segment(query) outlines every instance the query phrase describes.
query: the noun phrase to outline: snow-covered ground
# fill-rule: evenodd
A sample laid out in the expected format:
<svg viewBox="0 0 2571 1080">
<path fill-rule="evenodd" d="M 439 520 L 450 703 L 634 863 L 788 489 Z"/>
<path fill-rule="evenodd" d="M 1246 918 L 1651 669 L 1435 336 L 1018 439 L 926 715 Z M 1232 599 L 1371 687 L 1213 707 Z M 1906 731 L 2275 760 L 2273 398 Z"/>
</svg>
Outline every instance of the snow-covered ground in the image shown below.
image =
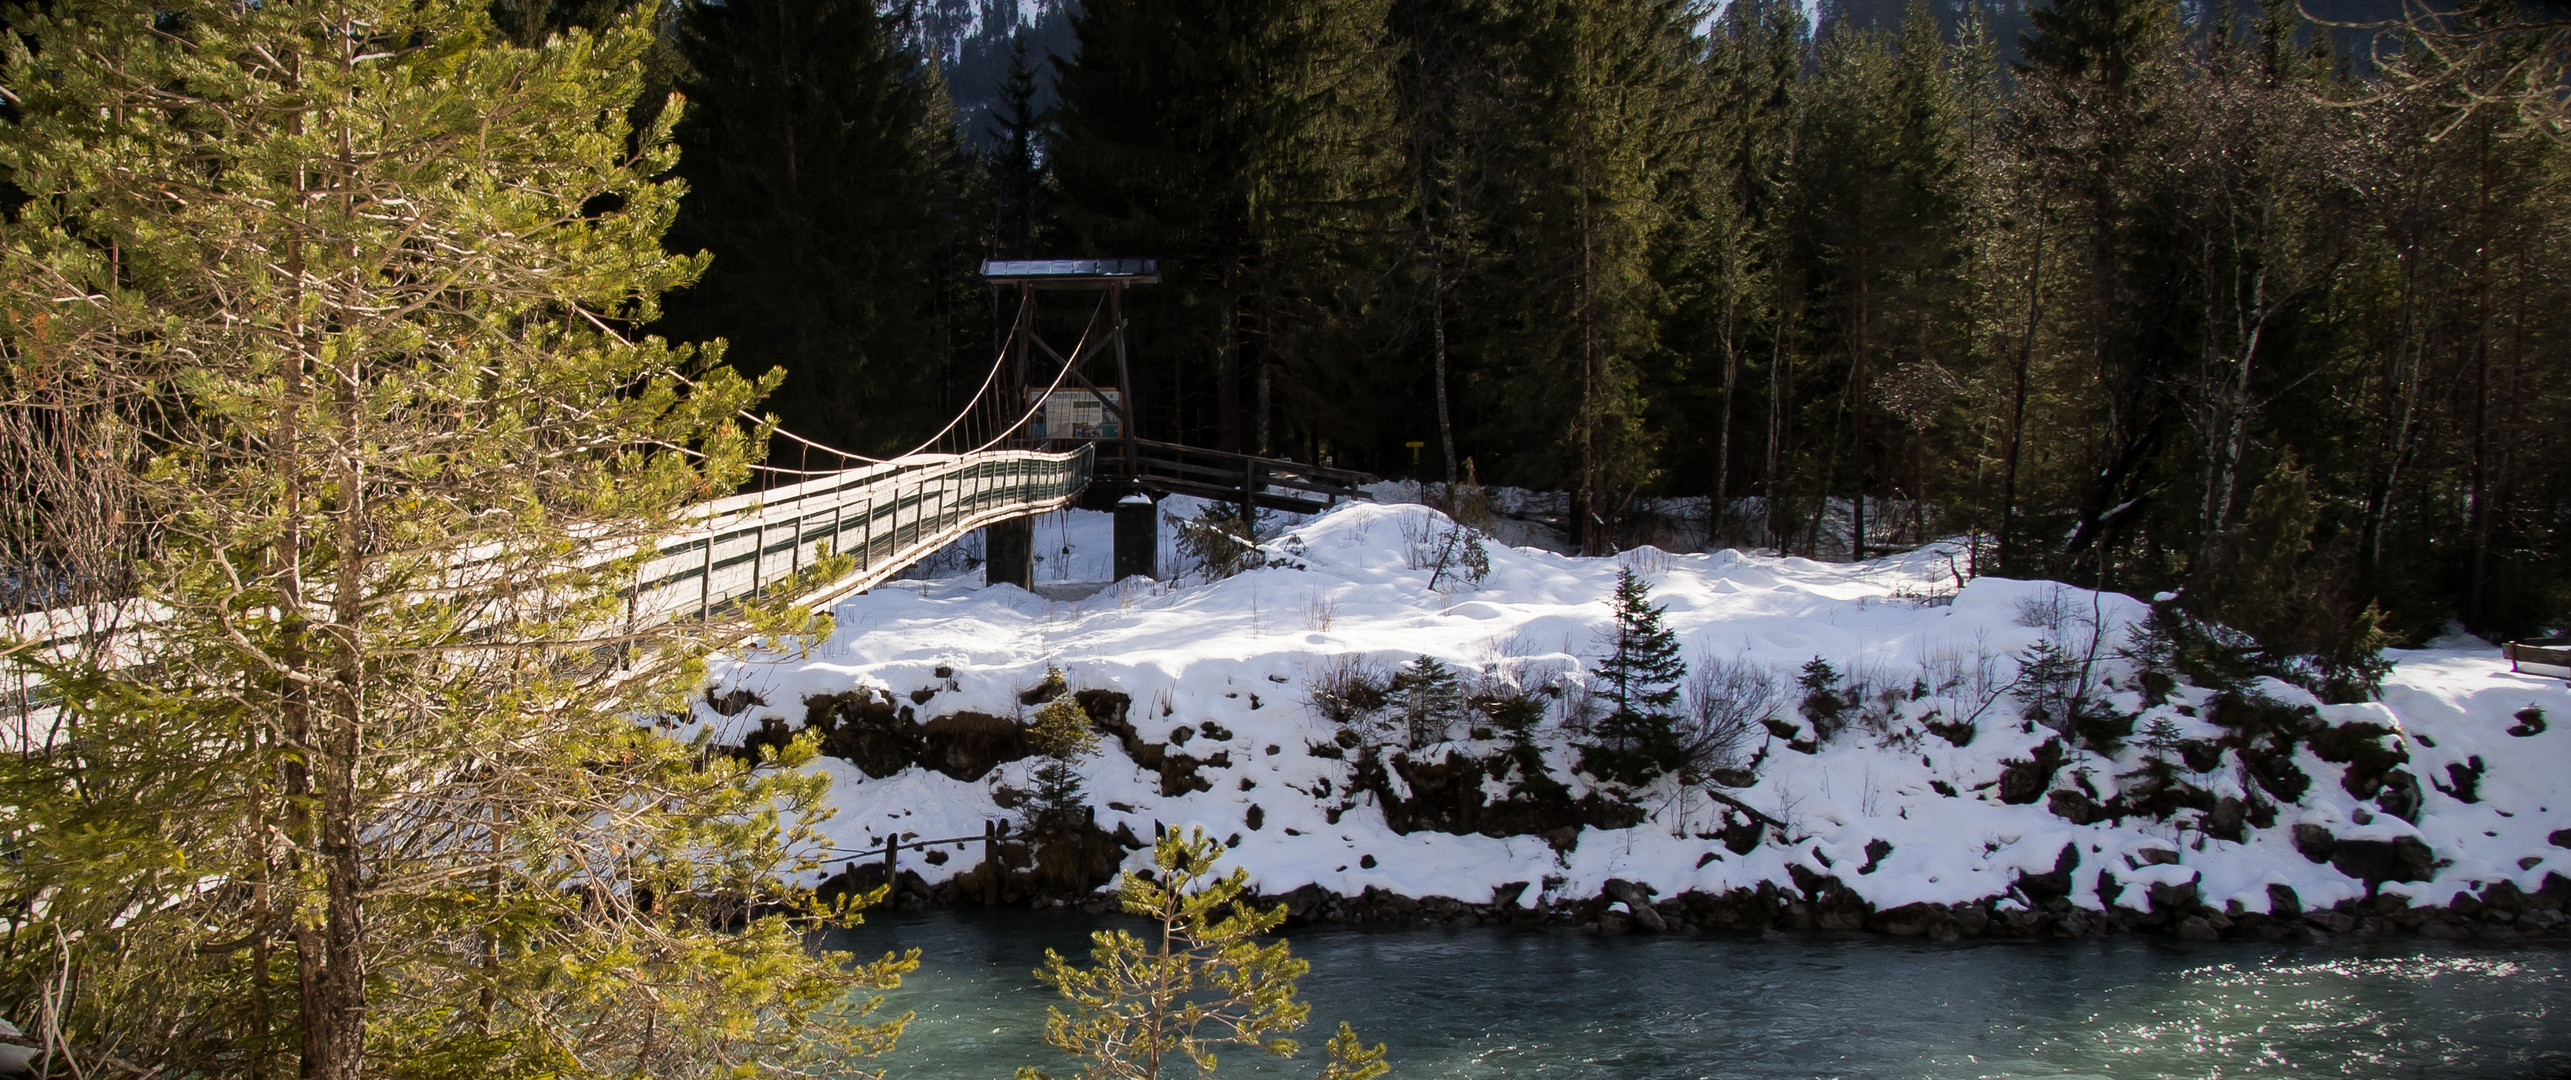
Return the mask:
<svg viewBox="0 0 2571 1080">
<path fill-rule="evenodd" d="M 1432 588 L 1418 550 L 1444 520 L 1420 505 L 1354 505 L 1294 526 L 1269 547 L 1278 565 L 1212 583 L 1124 581 L 1072 602 L 981 584 L 979 572 L 890 584 L 837 605 L 838 633 L 800 657 L 747 657 L 717 665 L 717 681 L 769 703 L 726 719 L 701 706 L 697 720 L 731 740 L 770 716 L 801 724 L 805 697 L 873 688 L 916 707 L 919 719 L 962 711 L 1019 715 L 1019 695 L 1058 666 L 1073 687 L 1125 693 L 1140 740 L 1183 745 L 1212 789 L 1164 796 L 1159 772 L 1136 765 L 1113 740 L 1082 766 L 1101 827 L 1200 826 L 1235 843 L 1231 855 L 1269 895 L 1312 885 L 1345 896 L 1370 888 L 1486 904 L 1507 883 L 1532 883 L 1518 903 L 1596 896 L 1611 877 L 1647 884 L 1664 895 L 1792 884 L 1795 868 L 1835 878 L 1878 908 L 2001 897 L 2023 875 L 2054 870 L 2067 844 L 2082 852 L 2070 902 L 2100 909 L 2098 868 L 2109 868 L 2127 906 L 2140 906 L 2150 884 L 2194 882 L 2207 906 L 2266 913 L 2273 883 L 2290 886 L 2308 908 L 2366 895 L 2367 883 L 2297 852 L 2295 825 L 2319 825 L 2343 841 L 2417 836 L 2442 860 L 2429 880 L 2381 886 L 2425 906 L 2499 880 L 2533 893 L 2552 872 L 2571 877 L 2571 853 L 2548 839 L 2571 823 L 2571 693 L 2561 681 L 2511 674 L 2492 647 L 2466 639 L 2399 654 L 2379 703 L 2317 707 L 2326 723 L 2374 722 L 2396 729 L 2423 796 L 2415 825 L 2343 790 L 2343 767 L 2296 750 L 2310 789 L 2235 841 L 2208 834 L 2198 814 L 2075 825 L 2041 800 L 2005 805 L 1996 791 L 2007 762 L 2027 760 L 2054 732 L 2022 719 L 2009 688 L 2022 654 L 2044 641 L 2100 656 L 2109 699 L 2167 737 L 2210 739 L 2222 733 L 2199 714 L 2210 695 L 2187 685 L 2148 707 L 2133 663 L 2117 656 L 2148 609 L 2132 597 L 1986 577 L 1959 583 L 1953 551 L 1938 547 L 1853 565 L 1727 552 L 1682 556 L 1647 548 L 1604 560 L 1492 545 L 1483 581 Z M 1541 838 L 1394 831 L 1370 798 L 1347 807 L 1350 765 L 1332 745 L 1339 729 L 1309 704 L 1313 680 L 1351 655 L 1385 670 L 1424 654 L 1493 678 L 1578 677 L 1604 656 L 1609 594 L 1623 565 L 1639 571 L 1691 658 L 1745 660 L 1772 669 L 1784 690 L 1776 715 L 1797 725 L 1795 673 L 1817 656 L 1852 678 L 1876 716 L 1805 752 L 1761 732 L 1754 783 L 1724 793 L 1785 824 L 1742 854 L 1713 834 L 1726 811 L 1703 793 L 1665 783 L 1640 799 L 1648 818 L 1629 829 L 1584 829 L 1567 849 Z M 918 837 L 979 835 L 1001 785 L 1025 788 L 1030 762 L 1011 763 L 972 783 L 915 767 L 881 779 L 829 758 L 837 814 L 823 828 L 842 849 L 863 851 L 891 830 Z M 1038 525 L 1039 581 L 1105 576 L 1108 517 L 1074 511 Z M 2074 748 L 2049 785 L 2110 801 L 2151 750 L 2137 737 L 2113 758 Z M 2261 801 L 2236 755 L 2184 780 L 2213 796 Z M 1978 714 L 1975 734 L 1960 747 L 1922 722 Z M 1547 735 L 1553 772 L 1577 785 L 1568 737 Z M 968 854 L 919 869 L 932 882 L 973 867 Z M 2552 719 L 2542 734 L 2509 734 L 2530 706 Z M 2286 704 L 2319 704 L 2272 680 L 2263 690 Z M 2479 759 L 2478 789 L 2453 779 Z"/>
</svg>

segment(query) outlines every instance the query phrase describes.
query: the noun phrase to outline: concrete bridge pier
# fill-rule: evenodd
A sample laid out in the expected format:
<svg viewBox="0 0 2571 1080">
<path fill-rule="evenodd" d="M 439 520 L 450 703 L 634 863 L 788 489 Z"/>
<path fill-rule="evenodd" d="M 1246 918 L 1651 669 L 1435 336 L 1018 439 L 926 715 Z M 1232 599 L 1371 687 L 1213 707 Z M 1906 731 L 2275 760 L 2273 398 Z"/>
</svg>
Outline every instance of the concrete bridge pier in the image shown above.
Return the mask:
<svg viewBox="0 0 2571 1080">
<path fill-rule="evenodd" d="M 1145 494 L 1136 492 L 1127 495 L 1117 502 L 1113 511 L 1113 571 L 1115 579 L 1120 581 L 1136 575 L 1159 579 L 1157 562 L 1159 526 L 1157 505 Z"/>
<path fill-rule="evenodd" d="M 1033 518 L 1023 516 L 993 523 L 985 527 L 985 563 L 986 585 L 1010 584 L 1032 592 L 1034 552 Z"/>
</svg>

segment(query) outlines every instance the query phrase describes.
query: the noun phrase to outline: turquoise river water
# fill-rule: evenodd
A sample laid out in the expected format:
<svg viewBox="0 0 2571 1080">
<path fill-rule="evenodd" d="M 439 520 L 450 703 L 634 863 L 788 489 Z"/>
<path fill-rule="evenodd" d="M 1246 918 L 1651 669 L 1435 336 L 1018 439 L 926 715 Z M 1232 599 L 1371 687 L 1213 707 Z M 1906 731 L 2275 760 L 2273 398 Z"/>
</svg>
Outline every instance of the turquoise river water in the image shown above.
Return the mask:
<svg viewBox="0 0 2571 1080">
<path fill-rule="evenodd" d="M 1341 1019 L 1389 1047 L 1396 1079 L 1537 1077 L 1573 1080 L 1912 1078 L 2571 1078 L 2571 951 L 2548 948 L 2489 949 L 2411 939 L 2304 946 L 2197 944 L 2139 938 L 2076 942 L 1935 944 L 1872 938 L 1599 937 L 1568 931 L 1461 930 L 1381 933 L 1305 927 L 1292 935 L 1295 952 L 1314 966 L 1300 984 L 1313 1021 L 1301 1034 L 1315 1047 Z M 1100 920 L 1067 913 L 965 911 L 878 916 L 829 943 L 865 955 L 918 947 L 923 966 L 887 999 L 887 1012 L 916 1014 L 896 1050 L 873 1062 L 890 1079 L 1006 1078 L 1021 1064 L 1068 1072 L 1069 1060 L 1038 1041 L 1050 992 L 1031 978 L 1047 947 L 1082 956 Z M 1240 1051 L 1224 1055 L 1223 1076 L 1311 1077 L 1317 1065 Z"/>
</svg>

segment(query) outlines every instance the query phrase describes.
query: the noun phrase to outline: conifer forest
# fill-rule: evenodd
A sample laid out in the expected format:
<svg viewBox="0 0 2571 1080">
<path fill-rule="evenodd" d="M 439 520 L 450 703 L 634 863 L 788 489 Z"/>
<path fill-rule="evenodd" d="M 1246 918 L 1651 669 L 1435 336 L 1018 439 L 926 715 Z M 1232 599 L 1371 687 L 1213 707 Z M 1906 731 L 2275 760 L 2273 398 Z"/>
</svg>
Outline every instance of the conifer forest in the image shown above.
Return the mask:
<svg viewBox="0 0 2571 1080">
<path fill-rule="evenodd" d="M 689 95 L 679 170 L 692 187 L 671 243 L 716 255 L 704 282 L 670 301 L 671 333 L 728 337 L 743 369 L 787 368 L 779 415 L 856 447 L 904 446 L 970 386 L 1009 317 L 969 276 L 977 257 L 1157 255 L 1172 274 L 1132 298 L 1142 422 L 1151 436 L 1410 476 L 1571 492 L 1582 548 L 1597 553 L 1653 538 L 1651 508 L 1692 497 L 1690 536 L 1840 557 L 1951 534 L 1976 537 L 1978 569 L 2186 597 L 2198 612 L 2304 654 L 2428 637 L 2452 621 L 2489 636 L 2558 627 L 2571 603 L 2571 368 L 2559 12 L 2480 2 L 2440 14 L 2135 0 L 2020 5 L 1518 0 L 1097 0 L 1072 7 L 954 0 L 869 10 L 865 3 L 693 5 L 673 15 L 671 78 Z"/>
</svg>

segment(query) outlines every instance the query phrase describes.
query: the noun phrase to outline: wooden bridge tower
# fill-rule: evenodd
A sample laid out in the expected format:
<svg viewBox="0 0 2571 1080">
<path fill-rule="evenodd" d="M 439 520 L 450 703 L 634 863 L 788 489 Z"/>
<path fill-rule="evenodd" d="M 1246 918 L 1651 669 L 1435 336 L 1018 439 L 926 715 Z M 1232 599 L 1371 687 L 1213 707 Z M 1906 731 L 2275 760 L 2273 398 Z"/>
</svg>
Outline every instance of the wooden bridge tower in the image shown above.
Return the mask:
<svg viewBox="0 0 2571 1080">
<path fill-rule="evenodd" d="M 1160 282 L 1157 258 L 1111 258 L 1107 259 L 986 260 L 980 274 L 991 285 L 1016 288 L 1020 300 L 1009 337 L 1007 401 L 1034 410 L 1049 410 L 1051 394 L 1074 390 L 1084 392 L 1118 422 L 1114 439 L 1072 435 L 1101 443 L 1099 460 L 1121 459 L 1122 468 L 1107 470 L 1126 478 L 1138 477 L 1141 438 L 1127 346 L 1122 296 L 1127 286 Z M 1157 576 L 1157 506 L 1139 487 L 1116 492 L 1114 576 Z M 1033 521 L 1021 518 L 992 525 L 986 531 L 986 582 L 1033 587 Z M 1045 340 L 1037 321 L 1037 300 L 1040 292 L 1104 292 L 1079 342 L 1068 355 Z M 1102 389 L 1083 370 L 1090 357 L 1112 350 L 1115 364 L 1114 389 Z M 1045 429 L 1042 439 L 1034 436 L 1034 422 L 1048 419 L 1039 411 L 1020 430 L 1022 447 L 1063 440 L 1066 433 Z M 1049 377 L 1040 376 L 1034 362 L 1038 351 L 1055 366 Z"/>
</svg>

